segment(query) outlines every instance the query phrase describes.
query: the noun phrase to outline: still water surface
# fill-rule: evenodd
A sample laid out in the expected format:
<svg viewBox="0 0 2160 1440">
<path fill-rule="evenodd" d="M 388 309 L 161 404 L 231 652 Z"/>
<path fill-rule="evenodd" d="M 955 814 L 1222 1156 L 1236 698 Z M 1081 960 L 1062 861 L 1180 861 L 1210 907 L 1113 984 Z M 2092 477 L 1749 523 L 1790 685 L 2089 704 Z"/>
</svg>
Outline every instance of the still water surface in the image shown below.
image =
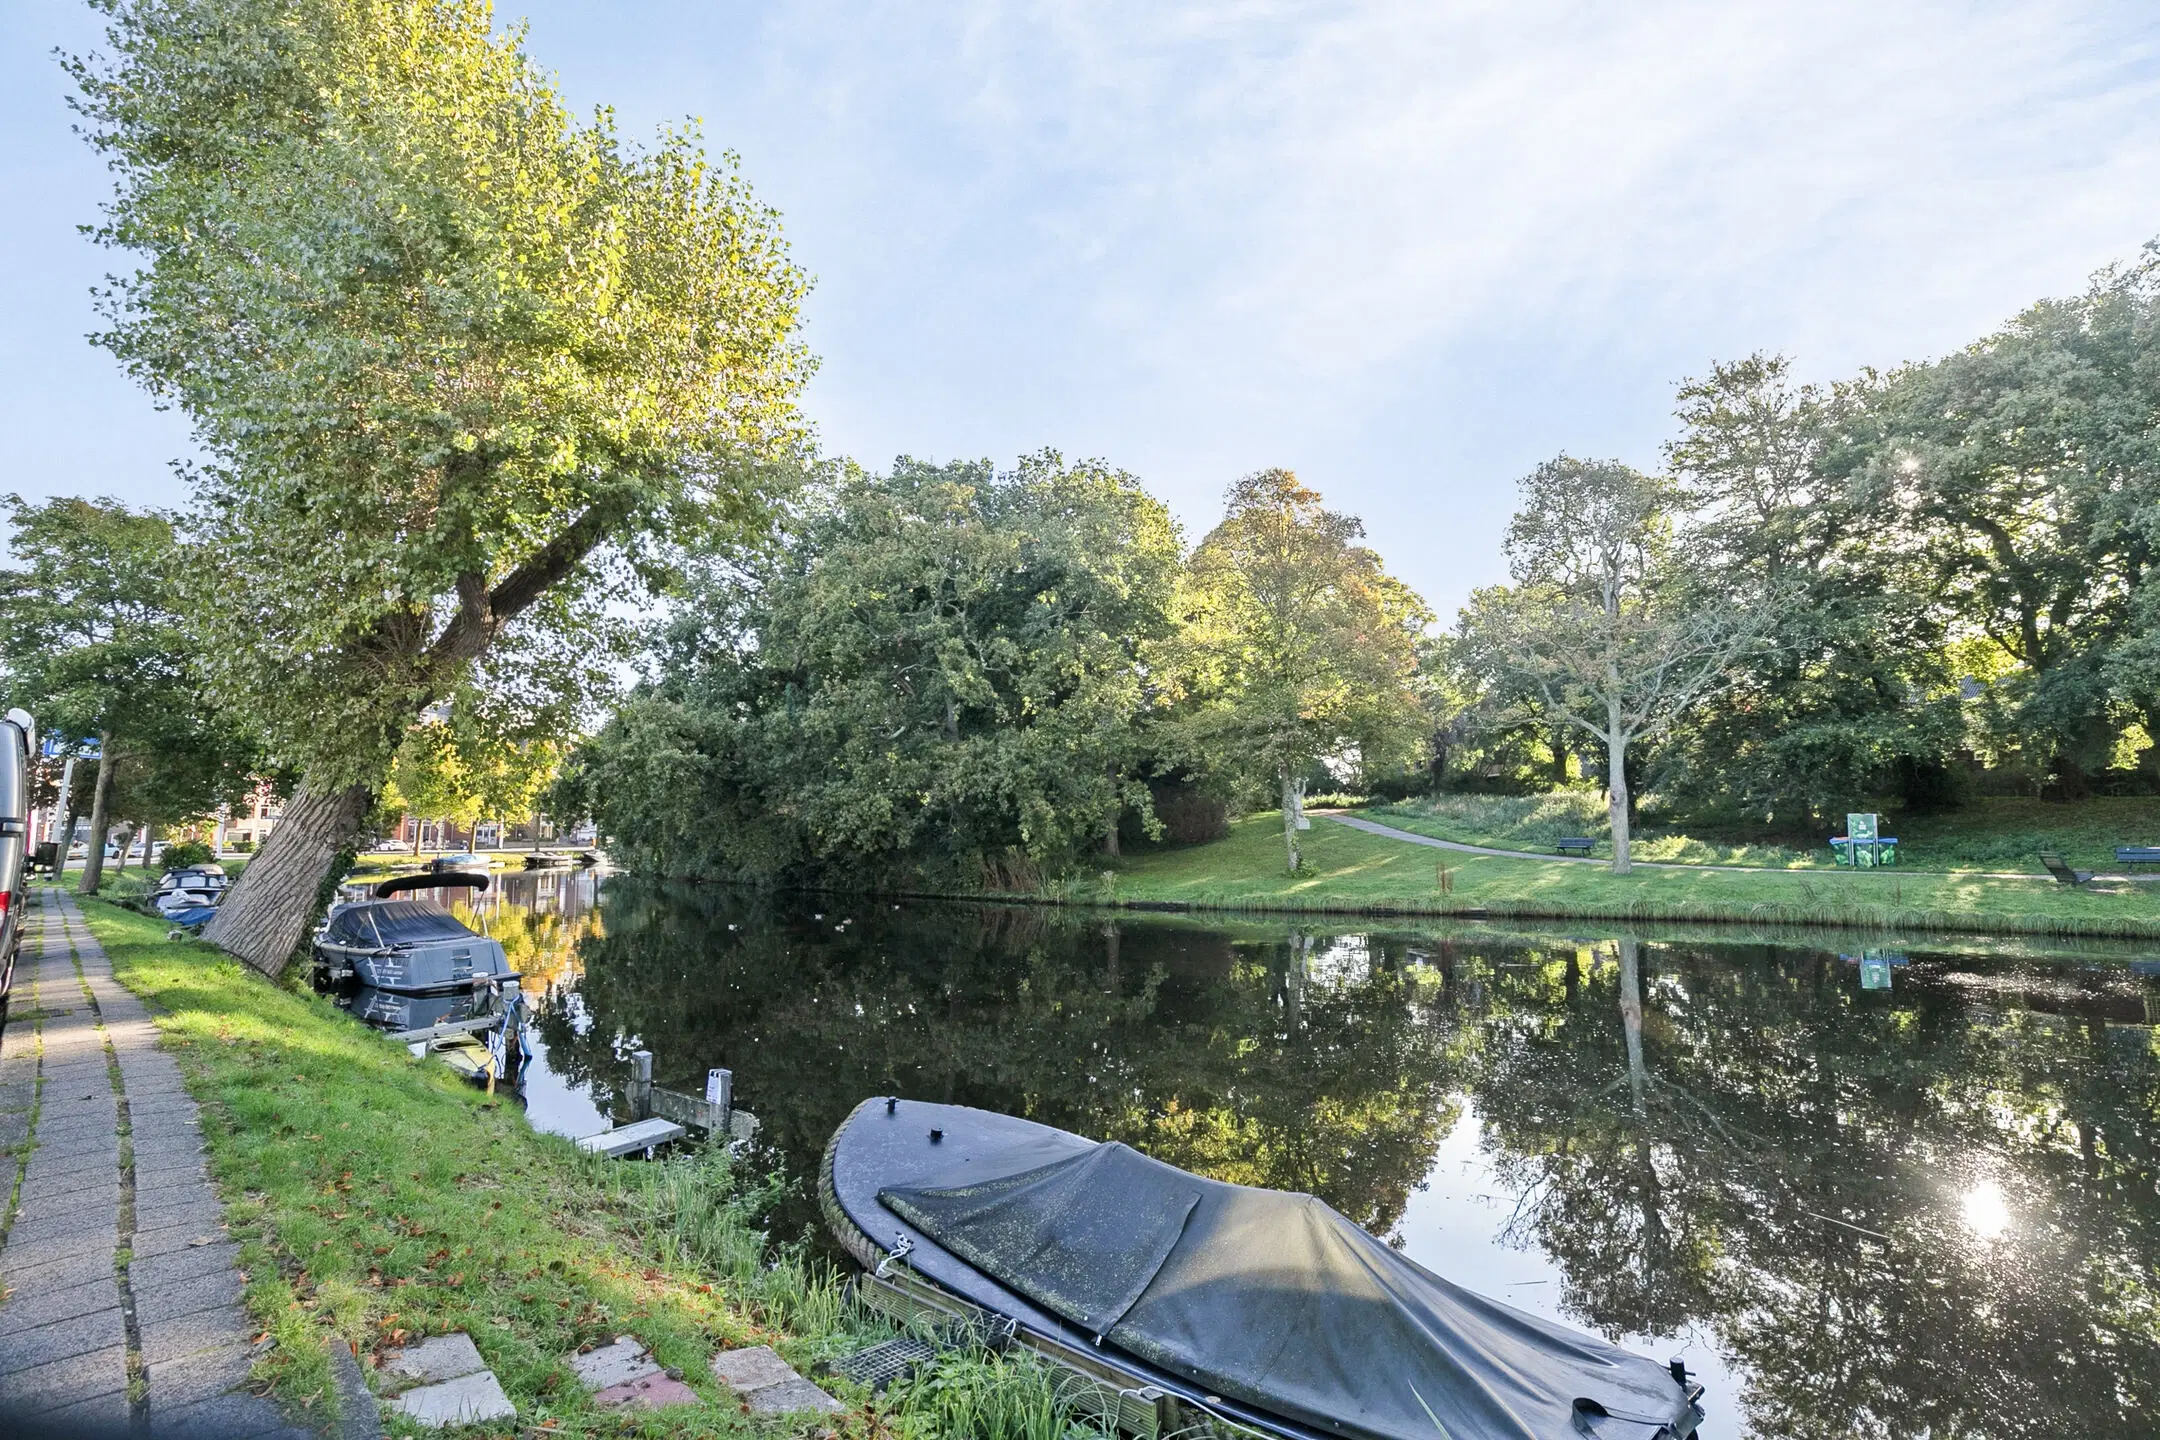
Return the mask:
<svg viewBox="0 0 2160 1440">
<path fill-rule="evenodd" d="M 765 1157 L 794 1179 L 784 1232 L 816 1228 L 811 1180 L 831 1129 L 866 1095 L 891 1093 L 1015 1112 L 1227 1180 L 1314 1192 L 1434 1271 L 1528 1310 L 1596 1330 L 1660 1360 L 1678 1354 L 1705 1380 L 1712 1436 L 2153 1436 L 2160 1427 L 2160 966 L 2129 951 L 1990 955 L 1990 945 L 1721 941 L 1315 924 L 1089 916 L 1027 908 L 939 906 L 661 887 L 576 872 L 510 876 L 481 901 L 480 917 L 525 972 L 545 1058 L 528 1070 L 525 1100 L 536 1124 L 571 1134 L 598 1129 L 635 1048 L 653 1050 L 659 1083 L 697 1093 L 710 1065 L 734 1069 L 738 1104 L 759 1116 Z"/>
</svg>

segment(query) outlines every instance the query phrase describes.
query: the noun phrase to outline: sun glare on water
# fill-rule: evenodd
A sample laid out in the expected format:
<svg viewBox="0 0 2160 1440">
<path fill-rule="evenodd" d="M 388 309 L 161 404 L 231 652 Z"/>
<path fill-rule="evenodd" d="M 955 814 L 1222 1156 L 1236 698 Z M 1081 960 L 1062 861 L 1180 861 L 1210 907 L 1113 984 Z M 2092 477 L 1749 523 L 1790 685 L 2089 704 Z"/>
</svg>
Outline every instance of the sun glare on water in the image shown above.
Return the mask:
<svg viewBox="0 0 2160 1440">
<path fill-rule="evenodd" d="M 1962 1218 L 1967 1228 L 1979 1238 L 1989 1240 L 1997 1239 L 2008 1229 L 2011 1217 L 2000 1187 L 1992 1180 L 1980 1180 L 1966 1191 L 1961 1200 Z"/>
</svg>

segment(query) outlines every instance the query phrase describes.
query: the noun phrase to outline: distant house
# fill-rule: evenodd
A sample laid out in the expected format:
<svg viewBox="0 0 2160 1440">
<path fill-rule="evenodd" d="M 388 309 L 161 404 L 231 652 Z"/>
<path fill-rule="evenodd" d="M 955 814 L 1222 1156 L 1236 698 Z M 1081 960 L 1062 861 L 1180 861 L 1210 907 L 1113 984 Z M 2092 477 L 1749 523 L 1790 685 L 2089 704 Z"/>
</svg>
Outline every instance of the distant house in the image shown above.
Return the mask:
<svg viewBox="0 0 2160 1440">
<path fill-rule="evenodd" d="M 402 817 L 384 843 L 408 849 L 416 847 L 421 851 L 444 851 L 535 848 L 556 841 L 560 834 L 548 817 L 536 815 L 514 823 L 498 819 L 482 820 L 467 828 L 452 820 L 423 818 L 409 814 Z"/>
<path fill-rule="evenodd" d="M 258 781 L 239 809 L 229 815 L 220 811 L 219 848 L 258 848 L 275 828 L 282 811 L 283 799 L 267 781 Z"/>
</svg>

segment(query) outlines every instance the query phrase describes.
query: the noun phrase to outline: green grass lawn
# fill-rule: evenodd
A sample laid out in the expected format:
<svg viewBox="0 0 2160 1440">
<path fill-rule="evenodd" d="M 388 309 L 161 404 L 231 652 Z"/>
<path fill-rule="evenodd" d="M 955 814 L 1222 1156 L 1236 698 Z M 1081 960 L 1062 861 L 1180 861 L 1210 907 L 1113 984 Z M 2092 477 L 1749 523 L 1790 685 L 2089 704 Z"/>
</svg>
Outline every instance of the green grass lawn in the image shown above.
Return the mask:
<svg viewBox="0 0 2160 1440">
<path fill-rule="evenodd" d="M 2160 797 L 2098 797 L 2077 803 L 2001 798 L 1981 799 L 1949 812 L 1884 816 L 1885 831 L 1900 840 L 1900 869 L 2045 873 L 2037 857 L 2042 850 L 2057 850 L 2082 869 L 2115 870 L 2113 851 L 2118 845 L 2160 845 Z M 1586 788 L 1532 796 L 1446 795 L 1371 806 L 1359 811 L 1378 821 L 1435 838 L 1506 849 L 1550 851 L 1561 835 L 1592 836 L 1609 855 L 1609 829 L 1603 796 Z M 1835 870 L 1826 841 L 1813 849 L 1703 837 L 1650 824 L 1635 833 L 1631 848 L 1637 860 Z"/>
<path fill-rule="evenodd" d="M 242 1251 L 249 1305 L 274 1344 L 258 1373 L 292 1409 L 319 1414 L 334 1403 L 325 1345 L 346 1344 L 367 1360 L 387 1346 L 447 1331 L 467 1330 L 519 1409 L 519 1433 L 558 1435 L 738 1436 L 794 1434 L 773 1422 L 753 1423 L 711 1378 L 707 1363 L 717 1348 L 770 1343 L 800 1367 L 894 1333 L 847 1302 L 830 1267 L 768 1244 L 760 1226 L 770 1184 L 714 1151 L 656 1164 L 587 1159 L 565 1140 L 534 1132 L 510 1098 L 489 1099 L 434 1060 L 419 1060 L 320 999 L 270 984 L 199 942 L 166 940 L 162 922 L 92 899 L 82 909 L 121 981 L 146 999 L 202 1110 L 212 1169 Z M 1068 1428 L 1043 1372 L 1024 1363 L 959 1356 L 876 1401 L 828 1381 L 859 1407 L 842 1425 L 848 1435 L 918 1437 L 956 1433 L 956 1423 L 989 1437 L 1063 1437 Z M 570 1352 L 633 1332 L 713 1404 L 635 1416 L 594 1411 L 563 1360 Z"/>
<path fill-rule="evenodd" d="M 1827 870 L 1750 873 L 1679 869 L 1642 869 L 1617 877 L 1598 865 L 1466 855 L 1365 834 L 1317 816 L 1304 838 L 1305 868 L 1297 877 L 1285 875 L 1279 816 L 1269 812 L 1237 821 L 1227 839 L 1212 844 L 1135 854 L 1108 875 L 1059 888 L 1056 898 L 1129 904 L 1166 903 L 1212 908 L 1456 913 L 1480 911 L 1496 916 L 1728 922 L 2069 935 L 2160 936 L 2160 885 L 2072 891 L 2050 880 Z"/>
</svg>

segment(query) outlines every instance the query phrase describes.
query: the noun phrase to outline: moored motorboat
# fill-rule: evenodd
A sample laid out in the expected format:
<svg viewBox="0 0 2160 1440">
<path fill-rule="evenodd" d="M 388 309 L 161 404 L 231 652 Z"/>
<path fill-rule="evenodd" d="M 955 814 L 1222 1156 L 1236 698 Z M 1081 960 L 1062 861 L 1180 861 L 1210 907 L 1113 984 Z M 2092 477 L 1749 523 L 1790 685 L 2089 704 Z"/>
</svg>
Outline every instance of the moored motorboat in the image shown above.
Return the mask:
<svg viewBox="0 0 2160 1440">
<path fill-rule="evenodd" d="M 821 1200 L 834 1237 L 876 1276 L 894 1275 L 1011 1325 L 1119 1396 L 1161 1394 L 1187 1417 L 1213 1418 L 1264 1436 L 1428 1440 L 1437 1435 L 1528 1440 L 1685 1440 L 1700 1424 L 1699 1393 L 1676 1361 L 1662 1365 L 1594 1337 L 1479 1296 L 1415 1264 L 1315 1198 L 1199 1178 L 1120 1145 L 969 1107 L 877 1098 L 860 1105 L 832 1136 L 821 1173 Z"/>
<path fill-rule="evenodd" d="M 490 882 L 485 875 L 431 874 L 401 877 L 376 886 L 372 898 L 333 906 L 313 945 L 317 962 L 325 974 L 333 978 L 350 972 L 362 985 L 397 994 L 421 994 L 475 988 L 514 978 L 500 943 L 471 929 L 444 909 L 398 896 L 416 889 L 453 888 L 485 889 Z"/>
<path fill-rule="evenodd" d="M 151 898 L 160 914 L 170 918 L 178 911 L 217 906 L 234 883 L 221 866 L 213 864 L 201 864 L 168 871 L 161 877 Z"/>
</svg>

